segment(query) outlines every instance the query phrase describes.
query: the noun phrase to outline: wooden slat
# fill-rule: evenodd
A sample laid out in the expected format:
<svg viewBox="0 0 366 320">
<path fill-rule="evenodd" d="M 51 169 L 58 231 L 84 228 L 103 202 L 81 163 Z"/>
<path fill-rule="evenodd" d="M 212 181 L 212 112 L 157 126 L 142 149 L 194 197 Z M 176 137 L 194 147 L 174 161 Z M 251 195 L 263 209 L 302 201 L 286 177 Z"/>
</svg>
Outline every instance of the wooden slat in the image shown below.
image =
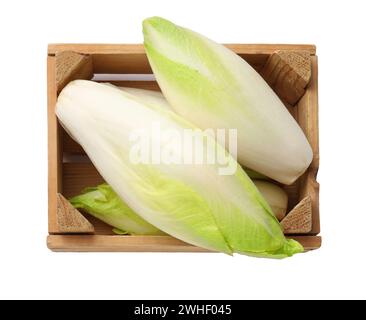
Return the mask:
<svg viewBox="0 0 366 320">
<path fill-rule="evenodd" d="M 57 231 L 57 221 L 56 217 L 57 207 L 57 193 L 62 190 L 62 179 L 61 164 L 62 150 L 60 149 L 59 136 L 59 132 L 60 130 L 54 110 L 57 96 L 56 79 L 55 57 L 49 56 L 47 58 L 47 71 L 48 89 L 47 87 L 48 105 L 47 109 L 48 117 L 48 228 L 50 233 Z"/>
<path fill-rule="evenodd" d="M 127 87 L 143 89 L 147 90 L 160 91 L 162 91 L 161 90 L 157 82 L 155 81 L 136 81 L 122 80 L 124 81 L 118 80 L 120 81 L 97 81 L 103 83 L 103 82 L 107 82 L 112 84 L 116 86 L 123 87 Z"/>
<path fill-rule="evenodd" d="M 87 163 L 63 163 L 63 195 L 68 199 L 81 193 L 85 188 L 90 187 L 96 186 L 104 182 L 104 180 L 91 162 Z M 87 219 L 94 227 L 94 233 L 97 235 L 113 235 L 112 227 L 97 219 L 85 213 L 84 215 Z"/>
<path fill-rule="evenodd" d="M 93 62 L 94 69 L 94 73 L 109 74 L 148 74 L 152 73 L 151 68 L 145 53 L 140 53 L 102 54 L 91 54 Z M 267 60 L 269 56 L 268 54 L 238 54 L 243 58 L 255 69 L 258 71 L 262 69 Z"/>
<path fill-rule="evenodd" d="M 110 226 L 98 219 L 86 213 L 84 213 L 84 215 L 91 224 L 93 225 L 94 229 L 94 234 L 97 235 L 115 235 L 112 230 L 113 230 L 113 227 Z"/>
<path fill-rule="evenodd" d="M 92 187 L 104 182 L 104 180 L 93 165 L 92 163 L 63 163 L 63 194 L 67 199 L 78 194 L 84 189 L 88 187 Z"/>
<path fill-rule="evenodd" d="M 92 56 L 94 68 L 94 73 L 99 74 L 148 74 L 152 73 L 150 65 L 145 54 L 93 54 Z M 263 67 L 267 60 L 270 55 L 263 55 L 239 54 L 244 59 L 255 69 L 259 72 Z"/>
<path fill-rule="evenodd" d="M 61 129 L 60 136 L 61 134 L 63 152 L 69 154 L 85 154 L 85 152 L 81 146 L 76 141 L 72 139 L 66 131 L 61 126 Z"/>
<path fill-rule="evenodd" d="M 284 189 L 288 196 L 288 202 L 287 213 L 291 211 L 296 205 L 299 201 L 299 185 L 298 181 L 297 181 L 290 185 L 281 185 L 283 189 Z"/>
<path fill-rule="evenodd" d="M 316 55 L 316 46 L 312 44 L 225 44 L 228 48 L 232 50 L 238 54 L 266 54 L 270 55 L 277 50 L 302 50 L 309 51 L 311 55 Z"/>
<path fill-rule="evenodd" d="M 146 74 L 152 72 L 142 44 L 108 45 L 78 44 L 50 44 L 48 51 L 50 55 L 65 51 L 73 51 L 82 54 L 90 54 L 93 61 L 93 67 L 94 73 L 119 73 Z M 242 57 L 258 71 L 263 68 L 270 54 L 277 50 L 305 50 L 313 54 L 315 53 L 315 46 L 311 45 L 255 45 L 233 44 L 227 44 L 226 46 Z"/>
<path fill-rule="evenodd" d="M 312 228 L 309 234 L 315 235 L 319 234 L 321 229 L 320 227 L 319 204 L 319 184 L 316 180 L 316 176 L 315 172 L 310 169 L 307 173 L 306 172 L 302 178 L 301 176 L 301 184 L 299 192 L 299 197 L 302 198 L 310 195 L 312 202 Z"/>
<path fill-rule="evenodd" d="M 313 150 L 314 156 L 313 162 L 311 164 L 312 168 L 318 169 L 319 165 L 319 141 L 318 118 L 318 65 L 317 56 L 311 57 L 312 63 L 312 76 L 306 93 L 298 103 L 298 120 L 301 127 L 305 133 Z"/>
<path fill-rule="evenodd" d="M 291 108 L 290 114 L 291 112 L 291 114 L 298 123 L 298 105 L 294 105 L 296 106 L 290 106 Z M 289 108 L 288 105 L 287 107 Z"/>
<path fill-rule="evenodd" d="M 139 54 L 145 53 L 145 51 L 142 44 L 81 44 L 58 43 L 54 44 L 48 44 L 48 55 L 54 55 L 59 52 L 64 51 L 72 51 L 84 54 L 129 54 L 134 53 Z"/>
<path fill-rule="evenodd" d="M 48 54 L 53 55 L 61 51 L 72 51 L 87 54 L 110 54 L 133 53 L 143 53 L 145 52 L 142 44 L 64 44 L 61 43 L 57 44 L 48 44 Z M 313 56 L 316 52 L 316 48 L 315 45 L 307 44 L 224 44 L 229 48 L 238 54 L 271 54 L 277 50 L 308 50 Z"/>
<path fill-rule="evenodd" d="M 93 54 L 92 56 L 94 67 L 94 71 L 96 74 L 101 73 L 107 73 L 114 74 L 118 73 L 133 74 L 148 74 L 152 73 L 150 65 L 145 54 Z M 270 55 L 262 54 L 258 54 L 254 55 L 250 54 L 240 54 L 240 56 L 248 62 L 252 67 L 258 71 L 262 69 L 267 60 Z"/>
<path fill-rule="evenodd" d="M 313 236 L 307 235 L 305 236 L 290 236 L 289 238 L 297 241 L 302 244 L 303 248 L 304 246 L 305 251 L 309 251 L 318 249 L 321 247 L 322 243 L 322 238 L 319 236 Z"/>
<path fill-rule="evenodd" d="M 263 67 L 267 61 L 270 55 L 271 54 L 265 54 L 259 53 L 255 54 L 243 53 L 238 53 L 238 55 L 248 62 L 258 73 Z"/>
<path fill-rule="evenodd" d="M 319 166 L 319 146 L 318 111 L 318 65 L 316 56 L 312 56 L 312 75 L 310 83 L 304 96 L 300 100 L 298 104 L 298 120 L 299 124 L 305 133 L 312 148 L 314 156 L 311 164 L 308 170 L 300 179 L 300 199 L 310 196 L 312 201 L 312 211 L 313 215 L 312 219 L 313 223 L 310 234 L 319 234 L 320 230 L 319 205 L 319 185 L 316 179 Z"/>
<path fill-rule="evenodd" d="M 72 235 L 50 235 L 47 239 L 48 248 L 53 251 L 62 252 L 210 252 L 210 251 L 191 245 L 169 236 L 94 236 L 84 235 L 80 236 Z M 316 249 L 321 246 L 321 238 L 316 236 L 305 236 L 301 237 L 291 237 L 300 242 L 307 251 Z"/>
<path fill-rule="evenodd" d="M 110 54 L 92 54 L 93 63 L 94 67 L 94 73 L 105 73 L 116 74 L 120 73 L 129 74 L 151 74 L 152 71 L 146 55 L 143 51 L 143 53 L 132 53 Z"/>
</svg>

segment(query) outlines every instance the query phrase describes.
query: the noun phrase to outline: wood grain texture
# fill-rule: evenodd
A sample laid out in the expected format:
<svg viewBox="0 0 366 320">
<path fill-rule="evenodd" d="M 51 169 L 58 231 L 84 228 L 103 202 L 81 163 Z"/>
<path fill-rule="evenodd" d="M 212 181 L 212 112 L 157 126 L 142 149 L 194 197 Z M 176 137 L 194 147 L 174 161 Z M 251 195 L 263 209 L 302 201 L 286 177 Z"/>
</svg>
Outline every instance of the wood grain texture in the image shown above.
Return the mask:
<svg viewBox="0 0 366 320">
<path fill-rule="evenodd" d="M 57 233 L 69 234 L 74 233 L 80 234 L 85 233 L 89 234 L 95 231 L 93 226 L 79 211 L 72 206 L 68 200 L 59 193 L 57 195 Z"/>
<path fill-rule="evenodd" d="M 151 74 L 152 72 L 149 62 L 145 53 L 123 53 L 119 54 L 91 54 L 93 62 L 94 68 L 94 73 L 99 74 Z M 269 56 L 268 54 L 238 54 L 243 58 L 255 69 L 258 71 L 262 69 L 267 60 Z"/>
<path fill-rule="evenodd" d="M 50 44 L 48 50 L 49 55 L 54 55 L 64 51 L 73 51 L 77 53 L 90 55 L 92 57 L 94 73 L 104 73 L 147 74 L 152 73 L 151 69 L 142 44 L 126 44 L 122 45 L 104 44 Z M 284 50 L 306 50 L 315 55 L 315 46 L 311 45 L 259 45 L 227 44 L 226 46 L 242 57 L 258 71 L 262 69 L 268 58 L 277 48 Z"/>
<path fill-rule="evenodd" d="M 71 138 L 69 134 L 65 131 L 65 129 L 61 127 L 60 134 L 62 142 L 63 152 L 64 153 L 68 154 L 72 154 L 76 155 L 77 154 L 81 155 L 85 155 L 85 152 L 81 145 Z"/>
<path fill-rule="evenodd" d="M 93 225 L 94 229 L 94 234 L 97 235 L 117 235 L 112 231 L 113 229 L 113 227 L 94 217 L 90 215 L 85 212 L 81 211 L 90 223 Z"/>
<path fill-rule="evenodd" d="M 48 105 L 47 109 L 48 121 L 48 229 L 50 233 L 57 232 L 57 226 L 56 214 L 57 210 L 57 193 L 62 190 L 62 173 L 61 171 L 62 151 L 60 147 L 60 143 L 59 134 L 60 130 L 54 110 L 55 108 L 57 94 L 56 83 L 56 64 L 55 57 L 49 56 L 47 58 L 47 79 L 48 83 L 47 92 Z"/>
<path fill-rule="evenodd" d="M 73 44 L 57 43 L 48 45 L 48 54 L 53 55 L 61 51 L 72 51 L 87 54 L 106 54 L 145 53 L 145 51 L 142 44 Z M 258 54 L 271 54 L 277 50 L 304 50 L 309 51 L 313 56 L 316 52 L 316 46 L 311 44 L 224 44 L 230 49 L 239 54 L 249 54 L 253 55 Z"/>
<path fill-rule="evenodd" d="M 97 81 L 103 83 L 103 82 L 107 82 L 112 84 L 116 86 L 123 87 L 137 88 L 141 89 L 157 91 L 161 92 L 161 90 L 157 82 L 155 81 L 132 81 L 127 80 L 123 81 Z"/>
<path fill-rule="evenodd" d="M 312 205 L 310 196 L 307 196 L 298 203 L 286 216 L 280 223 L 283 228 L 284 234 L 305 234 L 310 232 L 312 228 Z"/>
<path fill-rule="evenodd" d="M 77 163 L 63 163 L 63 195 L 68 199 L 72 197 L 80 194 L 85 188 L 98 185 L 104 182 L 104 180 L 91 162 L 86 163 L 82 162 L 81 163 L 75 162 Z M 94 229 L 94 234 L 99 235 L 111 235 L 115 234 L 112 231 L 113 228 L 102 221 L 86 213 L 81 210 L 87 220 L 93 225 Z"/>
<path fill-rule="evenodd" d="M 83 235 L 50 235 L 47 239 L 47 245 L 50 250 L 58 252 L 211 252 L 211 251 L 191 245 L 169 236 L 103 236 L 97 235 L 93 236 Z M 297 240 L 302 244 L 306 251 L 317 249 L 321 246 L 321 238 L 316 236 L 296 236 L 290 238 Z"/>
<path fill-rule="evenodd" d="M 289 185 L 279 185 L 284 189 L 288 196 L 288 205 L 287 209 L 289 213 L 296 205 L 299 201 L 299 181 L 295 181 L 293 184 Z"/>
<path fill-rule="evenodd" d="M 309 233 L 315 235 L 320 233 L 319 199 L 319 185 L 316 179 L 319 166 L 319 139 L 318 116 L 318 65 L 316 56 L 311 56 L 312 64 L 312 76 L 308 87 L 304 96 L 300 100 L 297 106 L 298 110 L 298 122 L 305 134 L 313 150 L 313 160 L 305 174 L 300 178 L 299 199 L 305 198 L 306 196 L 310 196 L 312 200 L 312 229 Z"/>
<path fill-rule="evenodd" d="M 77 79 L 91 79 L 93 76 L 93 69 L 92 60 L 91 56 L 77 53 L 70 51 L 61 51 L 56 54 L 56 85 L 58 94 L 70 81 Z"/>
<path fill-rule="evenodd" d="M 311 71 L 311 56 L 309 51 L 303 50 L 299 51 L 277 50 L 269 58 L 261 71 L 261 75 L 279 96 L 285 101 L 292 105 L 296 104 L 300 98 L 304 95 L 306 87 L 310 81 Z"/>
<path fill-rule="evenodd" d="M 104 180 L 96 169 L 92 163 L 63 163 L 63 185 L 64 183 L 63 195 L 67 198 L 80 194 L 82 190 L 88 187 L 93 187 L 104 182 Z"/>
</svg>

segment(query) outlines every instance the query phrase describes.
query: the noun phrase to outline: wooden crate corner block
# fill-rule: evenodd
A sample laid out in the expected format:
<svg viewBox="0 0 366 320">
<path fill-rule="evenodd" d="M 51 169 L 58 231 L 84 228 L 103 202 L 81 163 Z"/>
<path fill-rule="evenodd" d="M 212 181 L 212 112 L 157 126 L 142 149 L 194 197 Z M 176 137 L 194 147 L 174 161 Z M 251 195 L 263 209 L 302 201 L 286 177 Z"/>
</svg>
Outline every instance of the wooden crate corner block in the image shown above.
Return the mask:
<svg viewBox="0 0 366 320">
<path fill-rule="evenodd" d="M 93 76 L 93 68 L 92 59 L 90 55 L 79 54 L 72 51 L 62 51 L 55 54 L 56 60 L 56 80 L 57 94 L 71 81 L 77 79 L 91 79 Z"/>
<path fill-rule="evenodd" d="M 77 234 L 81 233 L 94 234 L 94 228 L 92 224 L 76 209 L 72 206 L 68 200 L 59 193 L 57 195 L 57 220 L 56 218 L 57 226 L 57 233 L 68 233 Z"/>
<path fill-rule="evenodd" d="M 311 55 L 309 51 L 305 50 L 277 50 L 268 59 L 261 72 L 262 76 L 278 95 L 286 102 L 294 106 L 304 94 L 311 77 Z"/>
<path fill-rule="evenodd" d="M 309 233 L 312 229 L 312 204 L 311 197 L 307 196 L 298 203 L 286 216 L 280 223 L 282 227 L 285 234 L 302 234 Z"/>
</svg>

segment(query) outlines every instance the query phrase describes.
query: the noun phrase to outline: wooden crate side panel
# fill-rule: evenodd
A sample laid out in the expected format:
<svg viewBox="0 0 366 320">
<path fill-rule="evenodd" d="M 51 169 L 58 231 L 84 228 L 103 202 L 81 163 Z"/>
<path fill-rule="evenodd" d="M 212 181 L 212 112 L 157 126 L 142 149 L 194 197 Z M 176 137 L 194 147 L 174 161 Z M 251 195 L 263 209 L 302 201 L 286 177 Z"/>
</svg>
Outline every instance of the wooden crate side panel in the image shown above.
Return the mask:
<svg viewBox="0 0 366 320">
<path fill-rule="evenodd" d="M 83 56 L 70 52 L 63 52 L 58 55 L 48 55 L 47 59 L 48 97 L 48 160 L 48 177 L 49 181 L 48 185 L 49 217 L 49 233 L 62 233 L 57 214 L 57 194 L 63 192 L 63 179 L 62 166 L 64 150 L 63 149 L 63 142 L 64 132 L 57 120 L 55 113 L 55 109 L 58 92 L 71 80 L 84 78 L 89 80 L 92 76 L 92 67 L 91 58 L 87 56 Z"/>
<path fill-rule="evenodd" d="M 73 51 L 78 53 L 91 55 L 93 62 L 94 73 L 120 73 L 145 74 L 152 73 L 151 68 L 149 64 L 142 44 L 127 44 L 123 45 L 103 44 L 50 44 L 48 50 L 49 54 L 54 55 L 60 52 L 67 51 Z M 242 44 L 226 44 L 227 47 L 242 57 L 258 71 L 263 67 L 269 56 L 276 50 L 306 50 L 312 54 L 315 54 L 315 46 L 311 45 L 266 45 L 250 44 L 246 45 Z"/>
<path fill-rule="evenodd" d="M 57 98 L 55 57 L 49 56 L 47 58 L 47 74 L 48 86 L 47 90 L 48 104 L 47 110 L 48 118 L 48 228 L 50 233 L 57 232 L 57 223 L 56 219 L 57 205 L 57 193 L 62 191 L 62 168 L 61 164 L 62 158 L 62 150 L 60 150 L 60 141 L 59 134 L 60 130 L 54 110 Z"/>
<path fill-rule="evenodd" d="M 316 56 L 312 56 L 312 76 L 311 81 L 304 96 L 301 99 L 298 104 L 298 122 L 305 133 L 312 148 L 314 157 L 310 167 L 300 180 L 300 188 L 299 192 L 300 200 L 309 194 L 312 200 L 313 225 L 310 234 L 319 234 L 320 230 L 319 203 L 319 185 L 316 179 L 319 166 L 319 140 L 318 117 L 318 65 Z"/>
<path fill-rule="evenodd" d="M 67 198 L 80 194 L 81 191 L 86 188 L 95 186 L 104 182 L 104 180 L 92 163 L 63 163 L 63 184 L 64 186 L 63 191 L 63 195 Z"/>
<path fill-rule="evenodd" d="M 86 187 L 96 186 L 104 182 L 104 180 L 92 163 L 88 162 L 89 163 L 63 163 L 63 195 L 68 199 L 72 197 L 81 193 L 83 189 L 88 188 Z M 96 235 L 113 235 L 112 227 L 106 224 L 100 220 L 95 218 L 87 214 L 83 214 L 94 227 Z"/>
<path fill-rule="evenodd" d="M 91 54 L 93 62 L 94 69 L 94 73 L 99 74 L 151 74 L 152 71 L 145 53 L 121 53 L 119 54 Z M 268 54 L 238 54 L 243 58 L 255 69 L 258 71 L 261 69 L 266 62 L 269 56 Z"/>
<path fill-rule="evenodd" d="M 48 54 L 53 55 L 61 51 L 72 51 L 85 54 L 109 54 L 132 53 L 143 53 L 145 52 L 142 44 L 61 44 L 49 44 L 48 49 Z M 308 50 L 313 56 L 316 52 L 316 46 L 311 44 L 224 44 L 230 49 L 239 54 L 271 54 L 277 50 Z"/>
<path fill-rule="evenodd" d="M 157 91 L 161 92 L 161 90 L 157 82 L 155 81 L 143 81 L 125 80 L 117 80 L 113 81 L 97 81 L 102 83 L 107 82 L 120 87 L 126 87 L 143 89 L 148 90 Z"/>
<path fill-rule="evenodd" d="M 104 236 L 98 235 L 94 236 L 84 235 L 50 235 L 47 239 L 48 248 L 57 252 L 212 252 L 205 249 L 191 245 L 169 236 Z M 304 247 L 306 251 L 317 249 L 321 246 L 321 238 L 316 236 L 299 236 L 297 237 L 291 237 L 301 243 Z"/>
<path fill-rule="evenodd" d="M 284 189 L 288 196 L 288 202 L 287 213 L 289 212 L 298 204 L 299 200 L 299 181 L 297 181 L 290 185 L 282 185 L 283 190 Z"/>
</svg>

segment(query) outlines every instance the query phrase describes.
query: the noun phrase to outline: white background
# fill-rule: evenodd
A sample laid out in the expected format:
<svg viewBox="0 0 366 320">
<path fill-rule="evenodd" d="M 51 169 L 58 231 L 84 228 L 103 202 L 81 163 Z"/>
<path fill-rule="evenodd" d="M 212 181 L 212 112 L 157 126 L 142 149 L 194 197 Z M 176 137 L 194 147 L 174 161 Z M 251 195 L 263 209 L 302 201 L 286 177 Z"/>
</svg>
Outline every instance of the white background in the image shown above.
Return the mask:
<svg viewBox="0 0 366 320">
<path fill-rule="evenodd" d="M 155 298 L 168 299 L 181 298 L 230 299 L 263 298 L 366 298 L 366 263 L 365 150 L 366 146 L 365 63 L 365 1 L 228 1 L 120 1 L 14 1 L 0 3 L 0 103 L 1 107 L 0 124 L 1 153 L 0 162 L 0 298 Z M 321 219 L 324 242 L 322 249 L 281 261 L 263 260 L 241 256 L 229 257 L 222 254 L 166 254 L 162 253 L 72 254 L 54 254 L 46 249 L 47 219 L 47 139 L 46 116 L 46 64 L 47 42 L 142 43 L 141 19 L 153 15 L 159 15 L 198 31 L 219 42 L 236 43 L 316 43 L 319 60 L 321 163 L 319 178 L 321 185 Z"/>
</svg>

